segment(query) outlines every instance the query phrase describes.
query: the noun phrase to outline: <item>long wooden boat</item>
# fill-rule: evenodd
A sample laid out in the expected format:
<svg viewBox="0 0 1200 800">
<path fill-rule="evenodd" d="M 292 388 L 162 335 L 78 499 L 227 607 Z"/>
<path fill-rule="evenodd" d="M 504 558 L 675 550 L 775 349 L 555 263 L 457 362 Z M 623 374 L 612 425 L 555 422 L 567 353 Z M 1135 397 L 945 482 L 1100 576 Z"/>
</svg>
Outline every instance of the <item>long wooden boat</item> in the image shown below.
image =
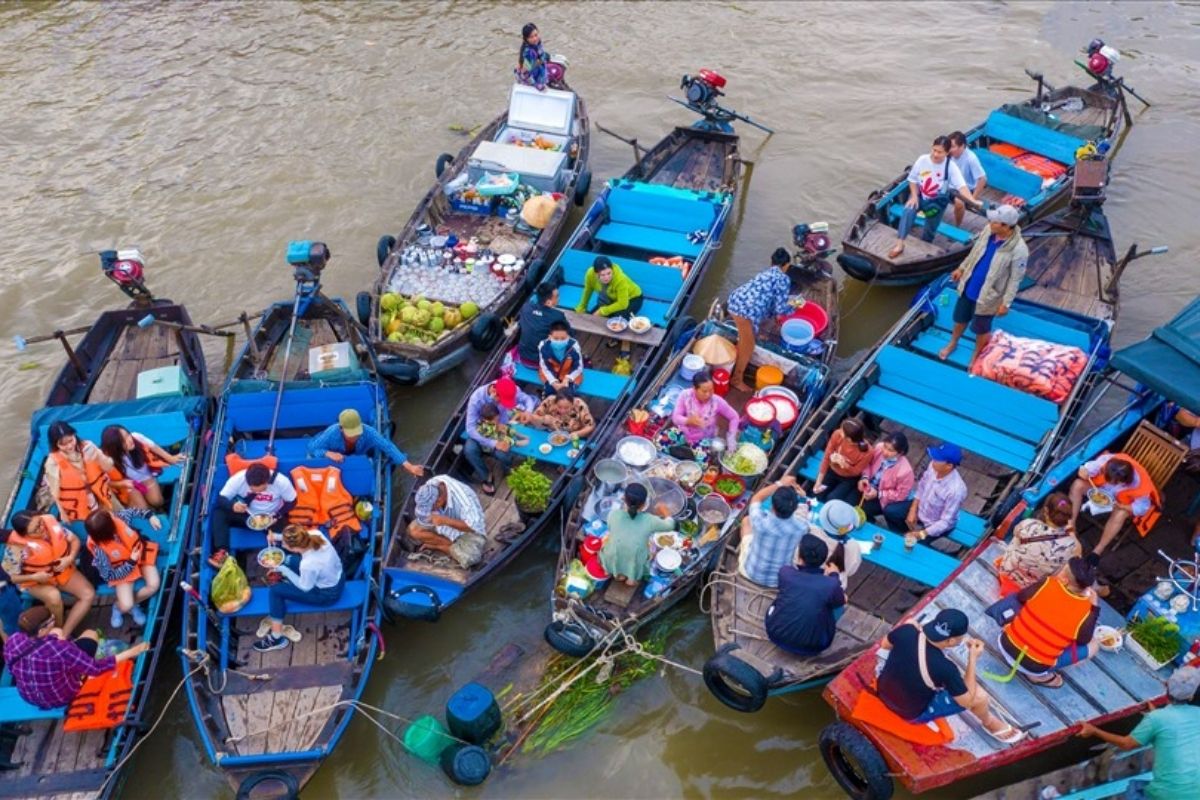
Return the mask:
<svg viewBox="0 0 1200 800">
<path fill-rule="evenodd" d="M 719 453 L 710 450 L 691 459 L 673 449 L 674 438 L 661 434 L 674 426 L 669 419 L 679 392 L 692 385 L 681 374 L 682 362 L 697 341 L 714 334 L 736 343 L 738 336 L 735 326 L 712 318 L 695 329 L 634 400 L 634 407 L 648 414 L 641 440 L 653 442 L 655 451 L 635 466 L 627 464 L 627 480 L 616 485 L 590 474 L 563 527 L 555 586 L 551 598 L 551 621 L 545 631 L 546 642 L 567 655 L 580 657 L 625 635 L 631 635 L 681 600 L 710 568 L 739 521 L 738 511 L 758 488 L 762 474 L 742 479 L 743 493 L 715 517 L 709 518 L 701 496 L 678 469 L 687 463 L 696 475 L 709 469 L 711 477 L 703 486 L 713 491 L 721 484 L 717 476 L 730 472 Z M 632 480 L 652 488 L 648 510 L 653 511 L 660 489 L 685 499 L 676 517 L 684 560 L 674 574 L 655 577 L 634 587 L 615 581 L 595 581 L 581 575 L 584 539 L 606 535 L 608 508 L 619 505 L 618 489 Z M 780 369 L 784 377 L 782 386 L 799 399 L 792 427 L 780 434 L 772 452 L 784 452 L 803 421 L 817 407 L 825 391 L 832 348 L 827 349 L 825 359 L 785 353 L 757 344 L 746 377 L 753 380 L 759 369 L 769 365 Z M 597 446 L 599 456 L 622 463 L 625 444 L 634 427 L 622 424 L 611 426 Z M 815 293 L 826 305 L 837 296 L 836 284 L 829 275 L 818 281 Z M 743 408 L 752 397 L 730 386 L 725 399 L 736 409 Z M 655 481 L 675 485 L 673 489 Z"/>
<path fill-rule="evenodd" d="M 437 179 L 398 236 L 384 235 L 378 243 L 379 276 L 370 292 L 360 293 L 357 301 L 360 320 L 369 327 L 384 376 L 403 384 L 420 386 L 464 361 L 473 349 L 487 353 L 503 339 L 503 321 L 511 317 L 541 276 L 566 222 L 571 202 L 583 206 L 592 178 L 588 167 L 590 128 L 585 102 L 563 82 L 541 91 L 517 83 L 512 86 L 509 108 L 487 125 L 455 156 L 441 154 L 436 163 Z M 459 185 L 475 185 L 488 173 L 518 174 L 520 183 L 542 192 L 553 192 L 558 200 L 553 215 L 540 230 L 518 221 L 519 206 L 509 199 L 527 195 L 523 188 L 511 195 L 495 198 L 472 196 L 472 202 L 463 201 Z M 440 331 L 405 323 L 393 302 L 438 302 L 449 312 Z M 520 259 L 525 266 L 517 279 L 501 279 L 482 264 L 470 269 L 464 259 L 485 256 L 485 252 Z M 460 265 L 442 262 L 446 236 L 454 236 L 459 244 Z M 467 301 L 477 306 L 475 315 L 457 313 Z M 440 248 L 430 243 L 433 236 L 439 237 Z M 472 240 L 479 250 L 467 253 Z"/>
<path fill-rule="evenodd" d="M 956 568 L 959 558 L 981 539 L 989 517 L 1003 509 L 1029 479 L 1042 473 L 1050 457 L 1075 427 L 1082 405 L 1098 378 L 1111 330 L 1110 311 L 1097 319 L 1019 299 L 996 326 L 1013 334 L 1080 347 L 1088 362 L 1061 405 L 965 372 L 973 342 L 965 338 L 945 362 L 936 356 L 948 339 L 955 293 L 945 277 L 921 292 L 910 310 L 869 353 L 835 393 L 825 400 L 772 472 L 771 480 L 792 474 L 802 481 L 814 481 L 828 437 L 850 416 L 860 416 L 876 434 L 902 430 L 910 442 L 909 456 L 918 477 L 925 467 L 926 447 L 941 439 L 960 445 L 966 455 L 959 471 L 970 491 L 955 529 L 948 537 L 959 553 L 948 554 L 923 545 L 906 551 L 902 537 L 869 521 L 852 534 L 866 550 L 863 564 L 847 585 L 847 605 L 832 646 L 816 657 L 798 657 L 776 647 L 765 634 L 764 617 L 778 592 L 753 583 L 738 571 L 738 542 L 735 536 L 727 545 L 710 583 L 715 653 L 705 666 L 705 682 L 718 698 L 739 711 L 756 711 L 772 696 L 821 685 L 875 641 L 926 592 Z M 874 549 L 874 535 L 883 536 L 883 547 Z"/>
<path fill-rule="evenodd" d="M 149 699 L 159 677 L 167 627 L 181 576 L 180 568 L 192 515 L 190 501 L 193 478 L 209 414 L 205 360 L 196 332 L 171 326 L 192 324 L 184 306 L 153 298 L 140 278 L 140 256 L 136 268 L 129 267 L 134 255 L 119 260 L 111 253 L 101 255 L 107 273 L 134 299 L 128 308 L 102 312 L 76 347 L 60 336 L 69 358 L 51 387 L 45 406 L 32 416 L 30 443 L 2 517 L 7 522 L 16 511 L 34 507 L 48 449 L 47 431 L 54 422 L 69 422 L 81 437 L 99 443 L 104 427 L 115 424 L 146 435 L 161 446 L 189 456 L 189 460 L 167 469 L 158 477 L 168 507 L 156 532 L 142 519 L 133 523 L 141 535 L 158 542 L 161 590 L 146 602 L 146 625 L 139 630 L 128 620 L 118 630 L 109 626 L 113 592 L 106 584 L 98 585 L 95 603 L 79 630 L 96 629 L 109 641 L 131 644 L 144 639 L 152 648 L 133 663 L 132 691 L 120 713 L 124 721 L 110 729 L 65 731 L 66 709 L 43 710 L 22 700 L 7 670 L 0 681 L 0 763 L 0 796 L 34 798 L 110 797 L 119 789 L 124 763 L 151 723 Z M 152 370 L 175 371 L 177 391 L 154 395 L 139 378 Z M 70 523 L 73 533 L 87 541 L 82 523 Z M 117 278 L 112 271 L 117 267 L 126 271 Z M 90 563 L 79 568 L 91 573 Z"/>
<path fill-rule="evenodd" d="M 650 380 L 662 355 L 695 321 L 682 316 L 725 233 L 741 172 L 737 137 L 727 121 L 706 117 L 691 127 L 676 127 L 620 178 L 608 181 L 555 261 L 538 292 L 559 284 L 559 302 L 589 363 L 579 393 L 588 403 L 598 427 L 578 448 L 566 443 L 542 454 L 540 447 L 548 443 L 548 432 L 517 426 L 530 443 L 512 450 L 519 457 L 531 458 L 552 483 L 549 506 L 533 518 L 522 520 L 508 486 L 499 481 L 494 497 L 482 496 L 489 542 L 481 563 L 466 570 L 448 559 L 430 558 L 406 534 L 412 515 L 412 493 L 405 499 L 386 564 L 387 608 L 396 615 L 435 621 L 441 611 L 500 570 L 553 521 L 560 521 L 560 504 L 572 505 L 582 488 L 583 475 L 605 433 L 621 416 L 641 385 Z M 580 300 L 585 273 L 599 254 L 612 258 L 643 289 L 642 313 L 653 325 L 643 333 L 609 330 L 602 318 L 573 312 Z M 427 463 L 431 472 L 464 478 L 471 473 L 461 453 L 469 398 L 475 390 L 499 377 L 508 353 L 516 347 L 519 333 L 513 328 L 500 349 L 484 364 L 439 438 Z M 617 350 L 605 345 L 617 338 L 631 347 L 631 374 L 615 373 Z M 513 376 L 526 392 L 541 394 L 536 371 L 517 363 Z M 669 259 L 681 256 L 685 268 L 650 263 L 652 259 Z"/>
<path fill-rule="evenodd" d="M 987 174 L 987 186 L 977 199 L 994 205 L 1003 202 L 1018 204 L 1025 224 L 1045 215 L 1071 192 L 1077 170 L 1104 171 L 1105 167 L 1076 159 L 1076 151 L 1089 142 L 1108 141 L 1116 151 L 1125 125 L 1131 122 L 1122 81 L 1106 76 L 1092 76 L 1097 82 L 1086 88 L 1067 86 L 1056 89 L 1046 86 L 1038 75 L 1038 93 L 1020 103 L 1010 103 L 993 110 L 983 122 L 966 132 L 967 144 L 979 158 Z M 885 186 L 872 192 L 864 205 L 845 230 L 839 263 L 850 277 L 883 285 L 917 285 L 953 268 L 966 256 L 976 235 L 988 225 L 984 214 L 968 209 L 959 228 L 943 217 L 933 242 L 923 241 L 918 228 L 907 238 L 904 252 L 895 260 L 888 255 L 897 240 L 897 227 L 908 192 L 907 168 Z M 1031 171 L 1035 166 L 1050 177 Z"/>
<path fill-rule="evenodd" d="M 309 438 L 337 421 L 340 411 L 351 408 L 388 438 L 393 434 L 384 388 L 372 374 L 367 336 L 344 303 L 321 294 L 318 274 L 297 269 L 297 301 L 270 305 L 231 371 L 218 399 L 213 441 L 193 502 L 198 513 L 188 571 L 199 591 L 187 594 L 183 617 L 181 658 L 191 713 L 208 758 L 243 796 L 294 796 L 341 740 L 379 651 L 377 593 L 372 590 L 390 527 L 391 463 L 377 455 L 348 455 L 338 464 L 306 455 Z M 268 611 L 268 591 L 254 554 L 265 545 L 265 533 L 233 528 L 230 551 L 247 565 L 252 594 L 248 603 L 233 614 L 219 613 L 208 600 L 215 569 L 207 562 L 213 551 L 208 522 L 219 491 L 230 475 L 230 455 L 245 463 L 274 455 L 278 471 L 286 475 L 299 466 L 339 468 L 342 484 L 356 500 L 370 500 L 375 512 L 360 534 L 367 547 L 359 567 L 346 575 L 345 591 L 334 605 L 322 608 L 290 603 L 286 620 L 301 636 L 288 648 L 260 654 L 253 649 L 257 627 Z M 340 361 L 330 366 L 309 355 L 322 349 L 343 347 Z"/>
<path fill-rule="evenodd" d="M 854 710 L 859 697 L 873 687 L 875 647 L 868 649 L 824 690 L 841 721 L 823 731 L 820 744 L 827 764 L 850 796 L 880 800 L 891 796 L 894 775 L 912 792 L 920 792 L 990 771 L 1063 746 L 1085 720 L 1100 725 L 1139 713 L 1147 702 L 1163 702 L 1168 667 L 1156 668 L 1134 653 L 1128 639 L 1125 647 L 1061 669 L 1062 688 L 1040 687 L 1021 680 L 987 681 L 984 685 L 999 713 L 1028 737 L 1009 747 L 980 731 L 974 719 L 961 715 L 948 720 L 954 739 L 939 745 L 915 745 L 856 717 Z M 1125 452 L 1159 465 L 1174 454 L 1176 466 L 1186 447 L 1155 426 L 1167 399 L 1189 409 L 1200 405 L 1200 352 L 1194 335 L 1200 322 L 1200 300 L 1194 300 L 1184 311 L 1145 340 L 1116 353 L 1111 366 L 1140 383 L 1132 388 L 1117 381 L 1115 373 L 1093 406 L 1106 416 L 1115 403 L 1117 410 L 1079 438 L 1040 479 L 1021 494 L 1019 503 L 974 547 L 969 557 L 939 583 L 938 588 L 906 616 L 920 621 L 944 608 L 960 608 L 971 618 L 971 634 L 985 643 L 978 669 L 1004 676 L 1010 672 L 996 650 L 997 625 L 982 610 L 1000 597 L 995 561 L 1012 524 L 1038 507 L 1050 492 L 1068 490 L 1082 464 L 1103 452 Z M 1193 576 L 1161 561 L 1163 556 L 1192 565 L 1191 524 L 1182 510 L 1198 489 L 1195 477 L 1169 470 L 1154 477 L 1169 509 L 1146 538 L 1130 535 L 1127 541 L 1104 552 L 1099 568 L 1112 587 L 1101 605 L 1100 623 L 1122 629 L 1129 615 L 1161 616 L 1171 613 L 1173 597 L 1154 594 L 1163 574 L 1189 577 L 1167 585 L 1170 591 L 1188 598 L 1187 608 L 1178 612 L 1181 650 L 1174 663 L 1186 658 L 1187 645 L 1200 634 L 1200 617 L 1186 592 Z M 1097 543 L 1103 522 L 1083 512 L 1076 525 L 1086 551 Z"/>
</svg>

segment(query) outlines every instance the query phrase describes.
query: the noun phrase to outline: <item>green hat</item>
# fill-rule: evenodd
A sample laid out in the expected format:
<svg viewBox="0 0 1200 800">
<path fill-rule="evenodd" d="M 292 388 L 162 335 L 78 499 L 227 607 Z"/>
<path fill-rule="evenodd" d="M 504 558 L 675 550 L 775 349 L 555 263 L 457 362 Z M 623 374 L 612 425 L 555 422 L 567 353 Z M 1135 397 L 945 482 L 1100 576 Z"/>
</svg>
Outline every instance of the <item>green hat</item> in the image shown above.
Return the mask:
<svg viewBox="0 0 1200 800">
<path fill-rule="evenodd" d="M 354 437 L 360 436 L 363 432 L 363 426 L 359 412 L 353 409 L 346 409 L 339 414 L 339 424 L 345 436 Z"/>
</svg>

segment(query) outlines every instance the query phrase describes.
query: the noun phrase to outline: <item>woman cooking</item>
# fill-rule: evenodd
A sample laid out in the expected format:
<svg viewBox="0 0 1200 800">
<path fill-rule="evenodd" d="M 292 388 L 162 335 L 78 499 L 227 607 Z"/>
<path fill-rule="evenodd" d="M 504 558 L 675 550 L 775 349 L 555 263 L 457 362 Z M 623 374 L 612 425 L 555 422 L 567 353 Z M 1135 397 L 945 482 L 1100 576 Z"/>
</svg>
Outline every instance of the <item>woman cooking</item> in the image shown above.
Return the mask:
<svg viewBox="0 0 1200 800">
<path fill-rule="evenodd" d="M 689 445 L 696 445 L 703 439 L 716 437 L 718 433 L 718 416 L 726 420 L 725 441 L 730 452 L 736 448 L 739 419 L 737 412 L 721 397 L 715 394 L 712 376 L 707 370 L 701 370 L 692 377 L 693 388 L 680 391 L 671 419 L 684 435 Z"/>
<path fill-rule="evenodd" d="M 731 382 L 735 389 L 748 393 L 752 391 L 744 382 L 744 374 L 754 350 L 757 332 L 761 323 L 769 317 L 784 315 L 789 309 L 789 293 L 792 287 L 786 273 L 792 260 L 786 248 L 777 248 L 771 256 L 771 267 L 757 274 L 754 278 L 735 289 L 728 298 L 727 309 L 734 321 L 738 331 L 737 354 Z"/>
<path fill-rule="evenodd" d="M 600 553 L 600 561 L 606 572 L 629 586 L 635 586 L 649 572 L 649 537 L 657 532 L 674 530 L 675 524 L 673 520 L 642 511 L 648 500 L 647 488 L 639 483 L 632 483 L 626 486 L 624 493 L 625 508 L 615 508 L 609 513 L 607 521 L 608 533 Z"/>
</svg>

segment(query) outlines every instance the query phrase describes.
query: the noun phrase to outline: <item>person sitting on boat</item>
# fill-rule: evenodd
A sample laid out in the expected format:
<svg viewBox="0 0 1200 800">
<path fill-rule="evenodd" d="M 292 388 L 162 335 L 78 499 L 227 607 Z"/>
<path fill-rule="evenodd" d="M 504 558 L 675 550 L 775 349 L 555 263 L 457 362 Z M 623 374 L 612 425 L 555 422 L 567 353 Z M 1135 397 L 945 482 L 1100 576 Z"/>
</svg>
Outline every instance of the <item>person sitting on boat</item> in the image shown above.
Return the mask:
<svg viewBox="0 0 1200 800">
<path fill-rule="evenodd" d="M 810 533 L 823 540 L 829 549 L 831 565 L 836 568 L 843 588 L 847 588 L 849 579 L 861 568 L 863 558 L 861 544 L 850 536 L 860 525 L 860 518 L 855 508 L 845 501 L 831 500 L 822 505 L 817 516 L 817 525 L 811 529 Z"/>
<path fill-rule="evenodd" d="M 149 649 L 149 643 L 141 641 L 115 655 L 97 659 L 99 636 L 95 630 L 89 630 L 72 640 L 64 630 L 57 627 L 54 615 L 45 606 L 35 606 L 20 614 L 18 629 L 9 636 L 4 645 L 4 660 L 22 699 L 39 708 L 48 710 L 67 706 L 73 702 L 85 679 L 113 671 L 119 663 L 135 658 Z"/>
<path fill-rule="evenodd" d="M 210 565 L 219 568 L 230 546 L 231 537 L 230 530 L 232 526 L 247 527 L 250 516 L 267 516 L 273 518 L 274 523 L 285 519 L 297 503 L 297 494 L 294 486 L 288 476 L 273 470 L 262 462 L 255 462 L 230 477 L 221 489 L 210 519 L 211 554 L 209 560 Z"/>
<path fill-rule="evenodd" d="M 894 506 L 892 513 L 897 517 L 907 515 L 907 510 L 899 508 L 901 503 L 905 506 L 915 483 L 914 471 L 907 457 L 909 445 L 906 435 L 900 430 L 886 434 L 873 448 L 870 461 L 857 486 L 857 497 L 850 501 L 859 505 L 869 521 L 884 515 L 886 509 Z"/>
<path fill-rule="evenodd" d="M 799 544 L 800 567 L 789 565 L 780 568 L 777 576 L 778 594 L 767 610 L 764 625 L 769 640 L 778 648 L 792 654 L 802 656 L 814 656 L 829 648 L 835 638 L 837 620 L 845 609 L 846 597 L 835 567 L 827 562 L 830 552 L 826 542 L 810 533 L 803 536 Z"/>
<path fill-rule="evenodd" d="M 496 403 L 486 403 L 480 411 L 480 418 L 477 428 L 479 434 L 495 441 L 507 443 L 509 447 L 522 446 L 529 443 L 529 438 L 519 434 L 509 426 L 500 422 L 500 410 Z"/>
<path fill-rule="evenodd" d="M 342 562 L 335 549 L 321 531 L 294 524 L 284 527 L 281 544 L 284 550 L 299 557 L 294 569 L 287 561 L 271 570 L 283 579 L 270 585 L 268 592 L 270 631 L 252 646 L 257 652 L 265 652 L 286 648 L 291 641 L 281 633 L 289 602 L 321 607 L 331 606 L 339 600 L 345 587 L 345 579 Z"/>
<path fill-rule="evenodd" d="M 1105 504 L 1111 511 L 1094 552 L 1098 558 L 1131 518 L 1140 536 L 1146 536 L 1161 516 L 1162 506 L 1161 498 L 1148 472 L 1136 459 L 1126 454 L 1106 454 L 1082 465 L 1070 489 L 1072 507 L 1070 524 L 1075 526 L 1084 498 L 1095 489 L 1108 500 Z M 1097 502 L 1088 497 L 1090 506 L 1097 508 Z"/>
<path fill-rule="evenodd" d="M 1200 760 L 1196 757 L 1200 749 L 1200 667 L 1186 666 L 1174 671 L 1167 681 L 1168 706 L 1150 709 L 1129 735 L 1109 733 L 1084 720 L 1076 736 L 1096 737 L 1125 751 L 1131 751 L 1146 747 L 1153 748 L 1152 780 L 1132 780 L 1123 796 L 1129 800 L 1174 800 L 1200 797 Z"/>
<path fill-rule="evenodd" d="M 949 342 L 938 354 L 944 361 L 953 353 L 969 322 L 976 337 L 974 348 L 968 367 L 975 362 L 990 340 L 994 317 L 1007 314 L 1024 276 L 1028 258 L 1028 249 L 1018 226 L 1019 213 L 1012 205 L 1003 205 L 987 210 L 988 234 L 978 236 L 962 264 L 951 273 L 951 280 L 957 283 L 958 297 L 953 313 L 954 324 Z"/>
<path fill-rule="evenodd" d="M 377 453 L 395 465 L 403 468 L 410 474 L 416 477 L 424 476 L 424 467 L 410 461 L 405 453 L 374 427 L 363 423 L 359 412 L 354 409 L 346 409 L 339 413 L 338 421 L 311 439 L 307 447 L 307 455 L 309 459 L 325 458 L 340 464 L 347 455 L 366 455 Z"/>
<path fill-rule="evenodd" d="M 568 336 L 572 333 L 564 312 L 557 308 L 559 297 L 558 280 L 548 280 L 540 284 L 533 298 L 522 306 L 518 316 L 519 334 L 516 357 L 525 366 L 536 370 L 539 366 L 539 349 L 543 341 L 549 338 L 551 327 L 556 323 L 562 323 L 567 325 Z"/>
<path fill-rule="evenodd" d="M 69 423 L 58 421 L 50 425 L 48 432 L 50 452 L 44 463 L 44 480 L 60 516 L 64 522 L 83 522 L 92 510 L 99 508 L 111 509 L 113 505 L 109 474 L 114 467 L 110 458 L 92 442 L 78 437 L 75 429 Z"/>
<path fill-rule="evenodd" d="M 628 319 L 640 312 L 644 299 L 640 287 L 622 271 L 620 267 L 606 256 L 597 256 L 585 274 L 582 296 L 574 311 L 581 314 L 589 312 L 590 301 L 593 293 L 598 293 L 598 300 L 593 312 L 602 317 L 619 317 Z"/>
<path fill-rule="evenodd" d="M 479 387 L 472 393 L 467 406 L 465 427 L 467 439 L 463 448 L 463 456 L 472 470 L 472 480 L 479 483 L 485 495 L 495 495 L 495 487 L 491 480 L 490 472 L 485 460 L 485 454 L 492 455 L 500 465 L 502 478 L 512 464 L 513 458 L 509 442 L 484 436 L 479 430 L 482 409 L 489 403 L 497 405 L 499 412 L 499 423 L 507 426 L 511 422 L 523 423 L 528 421 L 537 404 L 536 398 L 521 391 L 511 377 L 505 375 L 492 382 Z"/>
<path fill-rule="evenodd" d="M 953 192 L 963 199 L 976 202 L 959 169 L 949 157 L 950 142 L 946 136 L 938 136 L 933 141 L 930 152 L 917 158 L 907 177 L 909 195 L 899 221 L 897 242 L 887 256 L 891 259 L 896 259 L 904 252 L 906 239 L 915 223 L 918 211 L 924 214 L 922 240 L 933 243 L 938 228 Z"/>
<path fill-rule="evenodd" d="M 1082 557 L 1073 557 L 1056 573 L 1024 588 L 1013 596 L 1019 607 L 1014 618 L 1004 627 L 999 636 L 999 646 L 1009 663 L 1016 665 L 1018 671 L 1031 682 L 1049 688 L 1060 688 L 1064 682 L 1057 670 L 1094 656 L 1098 650 L 1098 644 L 1093 638 L 1100 610 L 1098 596 L 1093 587 L 1096 577 L 1094 568 Z"/>
<path fill-rule="evenodd" d="M 584 377 L 584 367 L 582 351 L 578 341 L 571 336 L 569 325 L 564 321 L 552 323 L 547 337 L 540 345 L 538 351 L 539 376 L 543 383 L 543 396 L 560 391 L 571 393 L 582 384 Z"/>
<path fill-rule="evenodd" d="M 788 273 L 791 263 L 791 254 L 781 246 L 771 254 L 771 267 L 761 271 L 749 281 L 740 285 L 731 292 L 727 301 L 726 309 L 736 325 L 738 333 L 736 360 L 730 384 L 737 390 L 748 393 L 752 391 L 745 383 L 744 374 L 754 350 L 758 329 L 762 322 L 772 317 L 781 316 L 790 310 L 789 302 L 791 287 Z"/>
<path fill-rule="evenodd" d="M 977 661 L 984 648 L 983 642 L 968 636 L 969 622 L 967 615 L 959 609 L 943 609 L 930 621 L 921 626 L 911 621 L 903 623 L 888 633 L 880 643 L 880 656 L 886 658 L 876 680 L 879 699 L 893 712 L 908 722 L 920 724 L 968 711 L 972 713 L 987 732 L 1002 743 L 1012 744 L 1023 739 L 1025 734 L 990 712 L 990 697 L 977 681 Z M 966 643 L 966 672 L 962 674 L 945 652 Z"/>
<path fill-rule="evenodd" d="M 987 175 L 976 153 L 969 148 L 965 134 L 960 131 L 954 131 L 947 137 L 949 141 L 949 153 L 951 161 L 957 166 L 968 188 L 974 197 L 978 198 L 987 184 Z M 955 227 L 961 227 L 966 207 L 961 197 L 955 196 L 954 202 Z"/>
<path fill-rule="evenodd" d="M 968 489 L 957 469 L 962 460 L 962 451 L 958 446 L 948 442 L 940 442 L 926 449 L 930 462 L 917 484 L 914 497 L 902 503 L 896 503 L 884 509 L 884 516 L 890 529 L 899 533 L 905 533 L 908 543 L 928 539 L 935 548 L 953 550 L 957 547 L 945 537 L 955 529 L 961 508 L 968 495 Z"/>
<path fill-rule="evenodd" d="M 1181 466 L 1185 471 L 1194 475 L 1200 475 L 1200 413 L 1195 413 L 1172 402 L 1165 403 L 1159 418 L 1163 422 L 1159 426 L 1187 444 L 1188 449 Z"/>
<path fill-rule="evenodd" d="M 609 575 L 629 586 L 634 586 L 649 573 L 649 538 L 653 533 L 673 530 L 676 526 L 673 519 L 644 511 L 648 498 L 647 488 L 640 483 L 630 483 L 625 488 L 623 496 L 624 508 L 615 508 L 610 511 L 607 520 L 608 532 L 600 552 L 601 564 Z"/>
<path fill-rule="evenodd" d="M 1071 522 L 1071 500 L 1065 493 L 1055 492 L 1047 496 L 1037 514 L 1022 520 L 1014 526 L 1012 535 L 996 565 L 1000 574 L 1002 594 L 1032 585 L 1060 571 L 1070 559 L 1082 555 L 1082 548 Z"/>
<path fill-rule="evenodd" d="M 81 546 L 79 538 L 52 515 L 23 510 L 13 515 L 11 520 L 12 530 L 6 534 L 5 543 L 12 554 L 12 562 L 18 569 L 10 578 L 21 589 L 44 604 L 53 614 L 57 624 L 68 636 L 80 625 L 89 612 L 95 599 L 95 589 L 89 581 L 75 566 Z M 65 615 L 63 591 L 76 598 L 69 614 Z"/>
<path fill-rule="evenodd" d="M 467 485 L 448 476 L 434 476 L 416 491 L 414 498 L 414 518 L 408 528 L 409 535 L 422 546 L 439 552 L 450 553 L 453 544 L 465 533 L 473 533 L 486 537 L 486 525 L 482 505 L 473 490 Z"/>
<path fill-rule="evenodd" d="M 159 547 L 153 540 L 143 538 L 133 527 L 106 510 L 100 509 L 91 514 L 84 525 L 88 535 L 87 546 L 92 556 L 93 564 L 100 576 L 114 590 L 115 598 L 110 616 L 110 627 L 119 628 L 124 624 L 123 614 L 131 613 L 136 626 L 145 626 L 146 618 L 140 604 L 154 595 L 160 587 L 160 578 L 156 563 Z M 135 584 L 139 579 L 143 580 L 143 587 L 134 592 Z"/>
<path fill-rule="evenodd" d="M 831 435 L 825 449 L 812 489 L 817 498 L 823 501 L 854 499 L 858 483 L 871 462 L 873 453 L 866 436 L 866 427 L 860 418 L 847 417 Z"/>
<path fill-rule="evenodd" d="M 683 390 L 678 394 L 672 414 L 672 421 L 683 434 L 689 445 L 694 446 L 705 439 L 714 438 L 718 435 L 718 418 L 725 419 L 725 439 L 727 448 L 732 452 L 737 446 L 737 438 L 740 422 L 738 414 L 726 400 L 715 392 L 712 374 L 707 370 L 700 370 L 692 377 L 692 388 Z"/>
<path fill-rule="evenodd" d="M 794 563 L 800 541 L 809 531 L 809 525 L 797 512 L 800 501 L 795 478 L 789 475 L 778 481 L 764 486 L 752 495 L 748 507 L 748 513 L 741 519 L 739 572 L 752 582 L 768 588 L 778 587 L 780 570 Z"/>
<path fill-rule="evenodd" d="M 549 83 L 548 66 L 550 62 L 540 38 L 540 33 L 536 25 L 532 23 L 526 23 L 522 29 L 522 44 L 519 51 L 517 66 L 515 71 L 516 79 L 521 84 L 535 87 L 540 91 L 544 91 Z"/>
<path fill-rule="evenodd" d="M 165 502 L 162 490 L 157 479 L 165 467 L 180 464 L 186 460 L 186 453 L 172 455 L 143 434 L 130 431 L 119 425 L 109 425 L 102 432 L 100 449 L 110 459 L 114 466 L 109 472 L 110 484 L 122 506 L 136 508 L 162 508 Z"/>
<path fill-rule="evenodd" d="M 585 438 L 595 430 L 596 423 L 584 398 L 574 396 L 560 390 L 545 398 L 533 413 L 533 423 L 544 429 L 552 431 L 563 430 L 578 438 Z"/>
</svg>

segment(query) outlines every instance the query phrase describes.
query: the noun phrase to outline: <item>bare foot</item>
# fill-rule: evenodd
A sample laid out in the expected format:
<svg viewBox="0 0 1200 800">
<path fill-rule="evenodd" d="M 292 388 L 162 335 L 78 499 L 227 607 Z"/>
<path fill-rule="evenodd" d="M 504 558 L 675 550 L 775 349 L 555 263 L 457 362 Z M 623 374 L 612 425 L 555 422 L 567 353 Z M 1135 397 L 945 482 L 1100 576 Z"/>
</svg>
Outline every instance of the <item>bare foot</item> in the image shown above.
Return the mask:
<svg viewBox="0 0 1200 800">
<path fill-rule="evenodd" d="M 624 582 L 627 586 L 632 587 L 636 587 L 638 583 L 637 581 L 632 579 L 626 578 Z"/>
<path fill-rule="evenodd" d="M 889 252 L 888 257 L 891 259 L 895 259 L 899 257 L 904 251 L 904 243 L 901 241 L 896 244 Z"/>
<path fill-rule="evenodd" d="M 945 347 L 939 351 L 938 356 L 940 360 L 946 360 L 953 352 L 955 348 L 955 344 L 949 344 Z"/>
</svg>

